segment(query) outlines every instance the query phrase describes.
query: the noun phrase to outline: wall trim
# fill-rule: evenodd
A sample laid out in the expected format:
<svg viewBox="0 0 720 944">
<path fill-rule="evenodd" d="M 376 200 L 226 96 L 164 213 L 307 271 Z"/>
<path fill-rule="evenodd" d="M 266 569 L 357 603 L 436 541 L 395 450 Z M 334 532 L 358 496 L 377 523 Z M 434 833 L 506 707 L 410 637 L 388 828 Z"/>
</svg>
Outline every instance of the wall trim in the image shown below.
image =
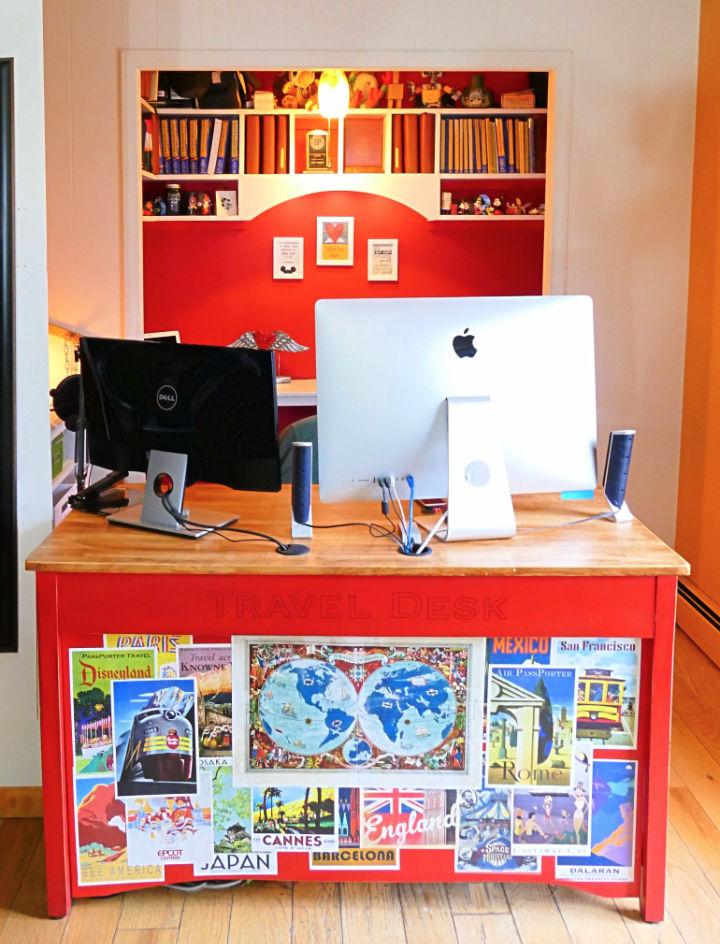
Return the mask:
<svg viewBox="0 0 720 944">
<path fill-rule="evenodd" d="M 720 608 L 697 587 L 690 581 L 685 579 L 679 582 L 676 623 L 710 659 L 720 666 Z"/>
<path fill-rule="evenodd" d="M 0 818 L 39 818 L 43 817 L 42 787 L 0 787 Z"/>
</svg>

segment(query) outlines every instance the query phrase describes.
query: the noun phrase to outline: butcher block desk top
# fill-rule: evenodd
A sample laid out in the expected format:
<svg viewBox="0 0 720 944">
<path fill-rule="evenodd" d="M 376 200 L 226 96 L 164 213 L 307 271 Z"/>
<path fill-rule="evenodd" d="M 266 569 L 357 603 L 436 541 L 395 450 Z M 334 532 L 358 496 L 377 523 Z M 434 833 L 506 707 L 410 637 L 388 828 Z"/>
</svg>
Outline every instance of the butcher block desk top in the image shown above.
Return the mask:
<svg viewBox="0 0 720 944">
<path fill-rule="evenodd" d="M 266 542 L 229 543 L 215 534 L 192 540 L 108 524 L 104 518 L 74 511 L 27 557 L 27 569 L 50 572 L 245 574 L 432 576 L 557 576 L 574 575 L 615 576 L 688 575 L 690 565 L 637 520 L 620 524 L 601 519 L 567 528 L 549 527 L 608 509 L 599 494 L 594 501 L 562 501 L 556 496 L 519 496 L 514 499 L 519 532 L 515 539 L 443 543 L 434 540 L 432 554 L 422 558 L 406 558 L 390 540 L 372 537 L 365 526 L 316 531 L 307 542 L 312 552 L 302 557 L 281 556 Z M 290 486 L 284 486 L 281 493 L 243 493 L 212 485 L 196 485 L 186 491 L 185 503 L 194 518 L 193 507 L 201 504 L 239 514 L 238 526 L 266 532 L 283 541 L 290 541 Z M 378 503 L 322 504 L 314 490 L 313 513 L 315 524 L 383 520 Z"/>
</svg>

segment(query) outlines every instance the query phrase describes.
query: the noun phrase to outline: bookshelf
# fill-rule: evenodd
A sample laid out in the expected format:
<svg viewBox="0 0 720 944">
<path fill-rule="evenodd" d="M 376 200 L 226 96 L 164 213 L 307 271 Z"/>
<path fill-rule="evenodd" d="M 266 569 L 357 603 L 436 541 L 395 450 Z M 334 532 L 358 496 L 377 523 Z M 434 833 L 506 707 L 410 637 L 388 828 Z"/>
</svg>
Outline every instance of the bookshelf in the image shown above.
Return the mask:
<svg viewBox="0 0 720 944">
<path fill-rule="evenodd" d="M 452 119 L 480 123 L 496 122 L 537 122 L 543 133 L 537 144 L 539 165 L 545 168 L 548 109 L 468 109 L 378 108 L 349 110 L 344 119 L 328 121 L 315 112 L 279 108 L 268 111 L 233 109 L 200 110 L 177 108 L 157 108 L 141 98 L 139 108 L 140 121 L 147 118 L 151 108 L 154 133 L 160 135 L 161 123 L 177 122 L 176 127 L 205 118 L 238 123 L 238 169 L 236 173 L 155 172 L 141 168 L 141 204 L 163 194 L 159 184 L 179 183 L 185 201 L 190 192 L 223 190 L 214 184 L 223 183 L 236 194 L 238 211 L 233 217 L 210 215 L 141 216 L 143 223 L 177 223 L 201 220 L 221 223 L 250 221 L 280 203 L 300 196 L 331 191 L 350 191 L 383 195 L 406 205 L 431 222 L 457 222 L 456 214 L 441 212 L 441 193 L 458 188 L 458 201 L 486 193 L 493 199 L 517 191 L 533 205 L 547 205 L 546 172 L 542 171 L 477 172 L 480 152 L 474 160 L 474 141 L 466 144 L 465 171 L 446 170 L 447 158 L 442 153 L 444 123 Z M 427 170 L 393 171 L 394 121 L 430 122 L 432 149 Z M 275 128 L 285 127 L 287 138 L 286 169 L 282 172 L 250 171 L 248 153 L 250 122 L 262 127 L 267 119 L 274 119 Z M 349 133 L 358 121 L 377 123 L 380 129 L 381 158 L 371 172 L 346 167 L 346 146 Z M 315 173 L 305 170 L 305 135 L 313 129 L 328 130 L 332 172 Z M 461 220 L 542 224 L 546 214 L 476 215 L 472 213 L 459 215 Z"/>
</svg>

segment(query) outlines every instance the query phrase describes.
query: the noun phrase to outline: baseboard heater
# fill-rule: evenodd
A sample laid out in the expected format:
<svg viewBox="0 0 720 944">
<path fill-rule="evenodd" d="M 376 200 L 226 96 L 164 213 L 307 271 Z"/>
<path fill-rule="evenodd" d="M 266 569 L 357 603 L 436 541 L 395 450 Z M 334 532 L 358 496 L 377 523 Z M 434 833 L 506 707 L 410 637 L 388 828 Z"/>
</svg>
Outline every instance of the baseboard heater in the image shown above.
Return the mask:
<svg viewBox="0 0 720 944">
<path fill-rule="evenodd" d="M 678 595 L 702 617 L 716 630 L 720 633 L 720 614 L 701 599 L 686 586 L 681 580 L 678 585 Z"/>
</svg>

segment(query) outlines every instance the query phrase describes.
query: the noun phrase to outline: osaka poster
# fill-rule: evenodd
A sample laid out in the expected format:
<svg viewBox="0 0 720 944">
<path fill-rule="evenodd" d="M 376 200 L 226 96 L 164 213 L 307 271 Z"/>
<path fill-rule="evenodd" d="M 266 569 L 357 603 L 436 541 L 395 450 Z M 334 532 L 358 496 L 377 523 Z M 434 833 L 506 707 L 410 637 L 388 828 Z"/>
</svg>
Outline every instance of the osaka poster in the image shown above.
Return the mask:
<svg viewBox="0 0 720 944">
<path fill-rule="evenodd" d="M 268 772 L 283 773 L 297 783 L 298 772 L 307 773 L 308 783 L 387 784 L 389 775 L 416 786 L 468 778 L 476 766 L 479 775 L 481 756 L 468 755 L 468 745 L 481 742 L 471 734 L 471 726 L 482 723 L 469 699 L 471 674 L 482 680 L 482 649 L 466 641 L 380 640 L 375 644 L 352 640 L 246 640 L 236 636 L 233 664 L 235 690 L 244 706 L 244 717 L 235 714 L 238 751 L 235 763 L 236 783 L 266 779 Z"/>
</svg>

